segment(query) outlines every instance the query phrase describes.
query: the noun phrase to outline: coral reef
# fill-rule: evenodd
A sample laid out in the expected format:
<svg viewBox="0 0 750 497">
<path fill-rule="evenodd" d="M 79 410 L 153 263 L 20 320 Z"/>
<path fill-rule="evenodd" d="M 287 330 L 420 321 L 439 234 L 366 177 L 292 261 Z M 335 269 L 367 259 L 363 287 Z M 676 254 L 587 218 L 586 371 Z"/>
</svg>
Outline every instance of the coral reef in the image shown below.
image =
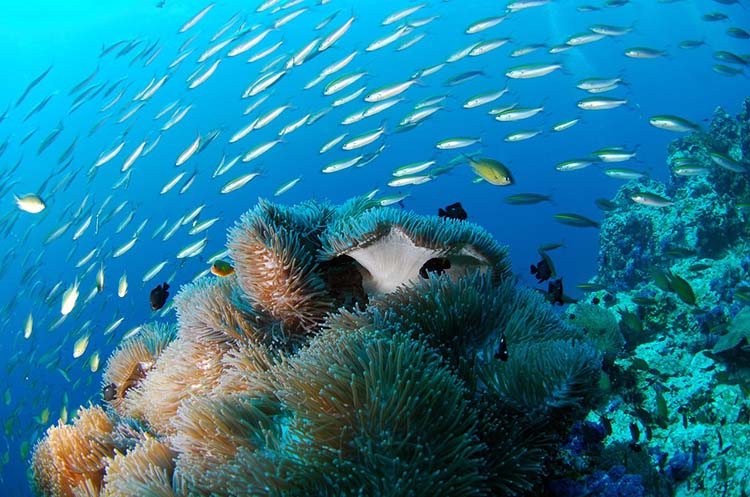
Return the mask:
<svg viewBox="0 0 750 497">
<path fill-rule="evenodd" d="M 567 324 L 537 292 L 514 285 L 506 250 L 482 228 L 466 221 L 417 216 L 409 212 L 376 206 L 361 197 L 338 207 L 313 201 L 290 207 L 263 202 L 246 214 L 230 232 L 228 245 L 236 274 L 217 278 L 210 276 L 183 287 L 175 299 L 177 326 L 147 326 L 112 355 L 103 376 L 104 406 L 83 410 L 74 424 L 52 427 L 34 449 L 32 466 L 36 490 L 45 495 L 274 496 L 471 496 L 539 493 L 557 442 L 598 398 L 601 353 L 584 331 Z"/>
<path fill-rule="evenodd" d="M 713 274 L 711 280 L 726 277 L 728 286 L 736 285 L 742 281 L 739 277 L 747 274 L 747 264 L 740 255 L 746 249 L 750 226 L 747 222 L 747 203 L 750 199 L 750 177 L 745 173 L 750 166 L 750 98 L 744 102 L 742 112 L 734 119 L 722 109 L 717 109 L 706 131 L 694 132 L 670 144 L 667 164 L 670 169 L 670 182 L 665 185 L 650 179 L 632 181 L 622 186 L 615 198 L 617 209 L 607 215 L 601 231 L 597 281 L 608 286 L 611 290 L 630 289 L 651 279 L 651 269 L 674 265 L 680 267 L 708 259 L 715 260 L 733 258 L 730 264 L 720 268 L 721 273 Z M 674 204 L 665 208 L 638 205 L 631 201 L 632 195 L 643 190 L 668 197 Z M 732 170 L 720 166 L 723 157 L 730 160 Z M 689 168 L 695 173 L 682 172 Z"/>
<path fill-rule="evenodd" d="M 666 185 L 650 179 L 633 180 L 621 187 L 615 199 L 617 208 L 607 213 L 602 225 L 598 275 L 592 280 L 602 288 L 595 294 L 599 315 L 605 311 L 616 317 L 627 350 L 605 366 L 611 389 L 610 401 L 589 414 L 589 420 L 606 419 L 612 430 L 590 453 L 596 456 L 558 458 L 556 473 L 566 476 L 554 489 L 553 495 L 636 495 L 679 496 L 708 495 L 743 496 L 749 491 L 747 462 L 750 410 L 750 370 L 747 366 L 750 304 L 750 175 L 750 99 L 746 100 L 736 118 L 717 108 L 708 126 L 674 141 L 669 148 L 670 179 Z M 652 192 L 668 198 L 673 205 L 655 207 L 631 202 L 636 192 Z M 569 309 L 579 326 L 580 304 Z M 610 323 L 608 337 L 617 329 Z"/>
</svg>

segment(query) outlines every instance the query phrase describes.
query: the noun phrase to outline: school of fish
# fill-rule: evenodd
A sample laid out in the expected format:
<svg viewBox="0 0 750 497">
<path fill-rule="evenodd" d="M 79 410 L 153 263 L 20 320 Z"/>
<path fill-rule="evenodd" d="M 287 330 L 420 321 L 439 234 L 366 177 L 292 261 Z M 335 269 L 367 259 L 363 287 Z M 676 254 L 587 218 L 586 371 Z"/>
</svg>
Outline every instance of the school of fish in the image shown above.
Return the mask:
<svg viewBox="0 0 750 497">
<path fill-rule="evenodd" d="M 136 333 L 151 290 L 157 281 L 182 283 L 205 276 L 222 277 L 232 273 L 224 246 L 226 229 L 237 218 L 224 210 L 226 196 L 242 211 L 254 204 L 258 194 L 249 185 L 264 181 L 264 196 L 280 196 L 307 183 L 324 184 L 331 175 L 370 174 L 369 188 L 349 190 L 347 196 L 366 194 L 386 207 L 420 194 L 420 185 L 436 181 L 473 181 L 489 188 L 521 187 L 504 200 L 509 206 L 552 202 L 552 197 L 517 182 L 518 160 L 511 165 L 501 153 L 519 143 L 569 131 L 601 112 L 623 112 L 655 132 L 687 133 L 701 128 L 687 109 L 644 112 L 622 66 L 656 59 L 664 66 L 708 49 L 708 70 L 727 77 L 728 84 L 748 77 L 750 56 L 723 49 L 723 40 L 690 40 L 675 32 L 672 45 L 646 46 L 629 40 L 638 29 L 637 17 L 627 7 L 646 0 L 603 0 L 588 4 L 548 0 L 520 0 L 493 7 L 494 13 L 457 26 L 444 12 L 447 2 L 431 1 L 403 4 L 377 19 L 361 17 L 358 5 L 337 0 L 267 0 L 255 8 L 236 2 L 234 13 L 215 3 L 202 4 L 191 17 L 177 20 L 168 40 L 161 34 L 105 43 L 97 60 L 81 61 L 80 80 L 68 89 L 54 84 L 56 74 L 68 70 L 52 62 L 27 84 L 21 95 L 0 97 L 0 194 L 9 200 L 0 213 L 0 234 L 12 243 L 1 253 L 0 276 L 20 267 L 17 290 L 1 306 L 5 330 L 16 330 L 5 374 L 21 374 L 35 392 L 30 406 L 6 387 L 4 401 L 14 412 L 3 425 L 6 436 L 27 446 L 49 421 L 68 418 L 69 394 L 90 385 L 92 375 L 79 375 L 80 368 L 96 373 L 117 342 Z M 567 158 L 550 153 L 549 175 L 573 174 L 585 168 L 623 181 L 650 174 L 638 161 L 639 144 L 614 144 Z M 557 36 L 544 28 L 519 31 L 505 28 L 530 12 L 566 8 L 586 18 L 589 29 Z M 735 0 L 704 0 L 702 23 L 725 23 L 727 41 L 750 39 L 747 14 Z M 547 111 L 555 94 L 520 100 L 519 89 L 543 78 L 578 93 L 563 120 Z M 436 129 L 433 142 L 418 145 L 420 160 L 398 162 L 388 149 L 439 118 L 456 125 Z M 572 60 L 594 43 L 611 51 L 611 68 L 599 74 L 576 74 Z M 599 223 L 575 212 L 559 212 L 553 219 L 572 227 L 597 227 Z M 645 190 L 631 197 L 633 202 L 656 208 L 670 208 L 671 200 Z M 711 156 L 715 166 L 744 175 L 749 165 L 718 153 Z M 678 175 L 711 174 L 709 169 L 686 162 L 672 172 Z M 290 160 L 300 144 L 312 141 L 315 158 Z M 463 135 L 461 120 L 485 123 L 482 134 Z M 49 388 L 42 372 L 50 372 L 67 385 L 62 394 Z M 39 268 L 52 259 L 66 277 L 51 278 Z M 472 81 L 485 87 L 474 95 L 457 97 L 460 89 Z M 431 41 L 447 33 L 459 42 L 455 47 Z M 86 113 L 89 128 L 71 125 L 70 120 Z M 36 182 L 18 178 L 34 164 Z M 653 0 L 663 10 L 680 0 Z M 172 309 L 169 301 L 153 315 L 163 316 Z M 156 243 L 162 250 L 141 250 Z M 390 71 L 377 73 L 378 63 Z"/>
</svg>

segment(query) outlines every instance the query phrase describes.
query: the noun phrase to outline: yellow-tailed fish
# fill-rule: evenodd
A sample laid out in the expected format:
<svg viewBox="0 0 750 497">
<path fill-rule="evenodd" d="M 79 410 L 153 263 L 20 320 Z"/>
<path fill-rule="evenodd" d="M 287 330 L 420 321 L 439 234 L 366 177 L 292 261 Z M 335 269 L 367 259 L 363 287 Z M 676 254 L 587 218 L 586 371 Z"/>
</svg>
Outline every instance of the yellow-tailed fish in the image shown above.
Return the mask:
<svg viewBox="0 0 750 497">
<path fill-rule="evenodd" d="M 137 237 L 133 237 L 132 239 L 116 249 L 111 256 L 114 258 L 120 257 L 130 250 L 135 244 L 137 240 Z"/>
<path fill-rule="evenodd" d="M 201 137 L 199 133 L 196 138 L 178 157 L 176 161 L 175 165 L 178 166 L 182 165 L 194 155 L 198 149 L 201 141 Z"/>
<path fill-rule="evenodd" d="M 176 176 L 163 186 L 160 192 L 161 195 L 165 194 L 171 190 L 186 174 L 186 172 L 181 172 L 176 175 Z"/>
<path fill-rule="evenodd" d="M 30 338 L 31 335 L 33 330 L 33 318 L 32 313 L 29 313 L 25 322 L 24 329 L 24 338 L 26 339 Z"/>
<path fill-rule="evenodd" d="M 216 71 L 221 60 L 222 59 L 217 59 L 206 71 L 197 76 L 191 81 L 189 85 L 189 89 L 194 89 L 206 82 Z"/>
<path fill-rule="evenodd" d="M 189 20 L 180 28 L 178 32 L 182 33 L 187 31 L 197 24 L 215 5 L 213 2 L 204 8 Z"/>
<path fill-rule="evenodd" d="M 103 153 L 95 163 L 93 166 L 98 167 L 105 164 L 110 161 L 121 151 L 125 144 L 124 141 L 109 151 L 105 153 Z"/>
<path fill-rule="evenodd" d="M 123 273 L 123 274 L 119 280 L 118 285 L 118 289 L 117 293 L 120 298 L 124 298 L 127 293 L 128 286 L 126 273 Z"/>
<path fill-rule="evenodd" d="M 103 263 L 100 263 L 100 266 L 96 276 L 96 287 L 98 291 L 99 292 L 103 291 L 104 285 L 104 267 Z"/>
<path fill-rule="evenodd" d="M 300 176 L 284 184 L 280 187 L 274 192 L 274 196 L 279 196 L 286 192 L 296 185 L 302 178 L 301 176 Z"/>
<path fill-rule="evenodd" d="M 30 213 L 35 214 L 40 212 L 46 208 L 46 204 L 38 195 L 32 193 L 19 196 L 14 195 L 14 199 L 16 203 L 18 208 L 23 211 Z"/>
<path fill-rule="evenodd" d="M 62 298 L 61 309 L 61 313 L 64 317 L 72 311 L 76 304 L 78 297 L 79 297 L 78 282 L 76 279 L 73 284 L 65 291 Z"/>
<path fill-rule="evenodd" d="M 99 368 L 100 360 L 99 352 L 95 351 L 90 357 L 89 364 L 90 371 L 93 373 L 97 372 Z"/>
<path fill-rule="evenodd" d="M 89 342 L 89 335 L 85 334 L 76 341 L 73 348 L 73 358 L 79 358 L 84 354 Z"/>
<path fill-rule="evenodd" d="M 202 252 L 205 247 L 207 243 L 207 238 L 203 238 L 186 246 L 177 253 L 176 257 L 179 259 L 193 257 L 198 255 Z"/>
<path fill-rule="evenodd" d="M 108 335 L 114 331 L 123 321 L 125 317 L 121 317 L 114 320 L 106 327 L 102 333 L 104 336 Z"/>
</svg>

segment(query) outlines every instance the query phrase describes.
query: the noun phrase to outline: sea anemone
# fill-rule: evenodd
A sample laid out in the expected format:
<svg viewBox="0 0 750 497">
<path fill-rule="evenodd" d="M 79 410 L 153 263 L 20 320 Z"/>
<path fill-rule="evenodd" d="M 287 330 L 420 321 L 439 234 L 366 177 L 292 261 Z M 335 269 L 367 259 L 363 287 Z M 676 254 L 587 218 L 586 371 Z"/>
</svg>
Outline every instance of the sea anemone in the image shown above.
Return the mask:
<svg viewBox="0 0 750 497">
<path fill-rule="evenodd" d="M 290 334 L 312 332 L 327 313 L 333 310 L 333 299 L 328 293 L 315 261 L 315 256 L 320 244 L 317 236 L 332 212 L 330 208 L 309 203 L 295 209 L 286 208 L 261 201 L 255 209 L 243 215 L 240 221 L 230 232 L 228 246 L 234 264 L 238 282 L 255 311 L 264 313 L 287 329 Z"/>
<path fill-rule="evenodd" d="M 527 413 L 530 419 L 544 415 L 548 415 L 551 411 L 581 406 L 597 388 L 601 366 L 601 359 L 597 351 L 590 343 L 573 340 L 550 340 L 537 343 L 531 342 L 522 342 L 515 345 L 510 351 L 508 361 L 489 360 L 478 368 L 480 378 L 492 396 L 500 399 L 517 412 Z"/>
<path fill-rule="evenodd" d="M 255 398 L 245 395 L 230 395 L 217 398 L 194 397 L 182 403 L 173 422 L 177 432 L 171 439 L 172 445 L 179 454 L 177 461 L 177 467 L 193 491 L 208 494 L 212 492 L 224 495 L 228 484 L 223 468 L 229 462 L 235 459 L 239 450 L 252 451 L 264 451 L 271 440 L 278 438 L 280 429 L 275 419 L 281 411 L 279 403 L 267 397 Z M 244 468 L 245 478 L 256 470 L 252 465 Z M 247 489 L 239 494 L 247 494 Z"/>
<path fill-rule="evenodd" d="M 176 334 L 176 327 L 172 325 L 163 325 L 153 324 L 143 326 L 138 334 L 122 343 L 108 360 L 103 376 L 103 396 L 108 405 L 122 416 L 131 417 L 140 417 L 128 400 L 133 388 L 138 386 L 155 364 L 157 359 L 166 346 L 173 340 Z"/>
<path fill-rule="evenodd" d="M 485 356 L 493 359 L 501 337 L 505 338 L 512 351 L 516 344 L 529 341 L 534 342 L 575 337 L 576 331 L 562 322 L 552 308 L 537 292 L 517 288 L 514 281 L 509 278 L 494 283 L 489 272 L 478 272 L 454 279 L 446 275 L 433 276 L 372 299 L 366 311 L 340 312 L 330 317 L 325 325 L 333 328 L 352 329 L 368 326 L 380 330 L 404 330 L 438 348 L 470 387 L 476 380 L 475 363 Z"/>
<path fill-rule="evenodd" d="M 173 490 L 172 483 L 174 471 L 174 462 L 175 452 L 164 442 L 154 438 L 148 438 L 125 454 L 117 454 L 109 460 L 104 478 L 105 485 L 99 497 L 130 497 L 135 496 L 176 497 L 180 495 Z"/>
<path fill-rule="evenodd" d="M 31 465 L 36 489 L 45 495 L 52 495 L 58 497 L 70 497 L 81 494 L 85 495 L 100 490 L 107 458 L 113 456 L 115 448 L 111 436 L 114 426 L 113 422 L 101 407 L 80 408 L 78 414 L 72 425 L 59 424 L 48 429 L 45 438 L 35 446 L 31 460 Z"/>
<path fill-rule="evenodd" d="M 340 217 L 330 225 L 322 237 L 321 260 L 332 260 L 338 257 L 347 256 L 355 260 L 362 275 L 364 291 L 369 295 L 391 292 L 400 286 L 427 277 L 428 273 L 448 273 L 453 279 L 475 269 L 490 271 L 496 280 L 509 276 L 510 272 L 506 249 L 502 247 L 482 228 L 475 224 L 457 220 L 420 216 L 406 211 L 387 208 L 372 208 L 353 216 Z"/>
<path fill-rule="evenodd" d="M 242 303 L 239 296 L 241 292 L 235 276 L 220 278 L 203 278 L 196 282 L 183 286 L 173 301 L 177 313 L 180 336 L 188 340 L 212 344 L 236 344 L 249 340 L 259 344 L 268 338 L 261 329 L 262 325 L 246 304 Z"/>
<path fill-rule="evenodd" d="M 549 451 L 552 446 L 552 438 L 545 428 L 545 420 L 529 420 L 525 413 L 510 412 L 501 400 L 484 392 L 475 401 L 479 418 L 478 429 L 480 438 L 484 445 L 485 470 L 488 475 L 488 481 L 494 495 L 532 495 L 532 489 L 542 481 Z"/>
<path fill-rule="evenodd" d="M 140 415 L 157 434 L 173 434 L 175 430 L 171 423 L 181 402 L 192 395 L 199 395 L 207 393 L 217 388 L 223 371 L 222 358 L 226 350 L 217 344 L 206 344 L 190 341 L 180 337 L 170 343 L 162 353 L 154 367 L 136 388 L 131 396 L 132 409 Z"/>
<path fill-rule="evenodd" d="M 605 354 L 613 355 L 620 352 L 625 345 L 625 340 L 619 328 L 619 324 L 614 314 L 609 310 L 604 307 L 588 303 L 578 303 L 569 310 L 575 317 L 575 325 L 585 331 L 586 336 L 596 347 L 601 352 Z"/>
<path fill-rule="evenodd" d="M 583 404 L 596 384 L 600 358 L 579 331 L 564 324 L 537 292 L 515 288 L 506 251 L 480 227 L 463 221 L 424 217 L 375 206 L 364 197 L 337 208 L 315 201 L 291 208 L 263 202 L 245 215 L 229 234 L 229 247 L 236 275 L 218 279 L 204 279 L 184 287 L 174 300 L 180 329 L 151 327 L 122 345 L 107 364 L 104 398 L 119 416 L 116 424 L 101 409 L 101 428 L 82 436 L 79 418 L 74 424 L 52 427 L 35 449 L 33 468 L 38 487 L 49 494 L 68 496 L 148 495 L 153 497 L 262 495 L 291 497 L 356 495 L 421 496 L 467 496 L 531 492 L 542 473 L 548 440 L 541 418 Z M 494 351 L 507 342 L 507 355 Z"/>
<path fill-rule="evenodd" d="M 222 358 L 224 373 L 220 379 L 219 392 L 226 393 L 260 395 L 264 392 L 270 394 L 273 389 L 269 376 L 269 371 L 284 359 L 283 353 L 259 343 L 244 343 L 240 347 L 231 349 Z"/>
<path fill-rule="evenodd" d="M 477 495 L 485 485 L 482 473 L 481 445 L 476 434 L 476 415 L 466 400 L 464 386 L 445 365 L 440 356 L 424 343 L 402 334 L 384 334 L 366 330 L 328 330 L 314 337 L 308 345 L 275 372 L 276 394 L 286 408 L 294 413 L 294 424 L 300 427 L 307 453 L 317 453 L 319 459 L 334 467 L 335 478 L 326 479 L 314 478 L 315 467 L 306 467 L 309 476 L 300 478 L 319 489 L 307 494 L 348 495 L 352 489 L 367 488 L 380 495 Z"/>
</svg>

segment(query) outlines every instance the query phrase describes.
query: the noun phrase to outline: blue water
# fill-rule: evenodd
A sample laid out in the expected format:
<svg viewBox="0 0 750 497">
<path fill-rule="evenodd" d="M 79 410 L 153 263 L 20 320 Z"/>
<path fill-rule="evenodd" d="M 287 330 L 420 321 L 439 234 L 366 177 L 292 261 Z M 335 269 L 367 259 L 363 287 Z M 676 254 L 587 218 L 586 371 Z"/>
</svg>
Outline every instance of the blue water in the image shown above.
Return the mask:
<svg viewBox="0 0 750 497">
<path fill-rule="evenodd" d="M 641 0 L 614 9 L 596 1 L 599 11 L 583 13 L 575 9 L 584 2 L 562 1 L 514 13 L 506 21 L 480 34 L 463 34 L 470 23 L 505 12 L 496 1 L 430 1 L 409 20 L 440 17 L 380 51 L 364 52 L 366 45 L 395 31 L 400 24 L 380 25 L 388 14 L 417 3 L 333 0 L 322 6 L 310 0 L 278 13 L 254 11 L 259 2 L 220 1 L 193 29 L 178 35 L 178 28 L 208 4 L 204 1 L 168 0 L 162 9 L 154 1 L 116 0 L 107 2 L 38 0 L 31 2 L 5 2 L 0 19 L 0 52 L 4 77 L 0 79 L 0 111 L 12 107 L 0 128 L 0 142 L 10 142 L 0 161 L 3 180 L 18 160 L 22 161 L 0 203 L 0 218 L 7 237 L 1 249 L 4 399 L 0 411 L 5 430 L 0 451 L 3 495 L 29 495 L 22 445 L 32 444 L 59 415 L 64 402 L 71 416 L 78 405 L 99 400 L 100 376 L 106 360 L 126 331 L 150 319 L 174 319 L 150 313 L 148 293 L 158 282 L 171 280 L 172 293 L 207 267 L 206 259 L 223 248 L 227 228 L 260 197 L 271 198 L 279 185 L 301 176 L 301 182 L 276 200 L 290 204 L 314 197 L 338 202 L 380 188 L 378 195 L 409 193 L 405 207 L 427 215 L 452 202 L 461 201 L 469 216 L 509 246 L 514 268 L 522 284 L 534 284 L 527 267 L 538 260 L 537 245 L 564 241 L 565 247 L 550 253 L 572 296 L 581 296 L 573 285 L 587 281 L 595 272 L 599 231 L 561 225 L 551 217 L 558 212 L 574 212 L 601 221 L 594 199 L 612 197 L 622 182 L 605 176 L 599 166 L 561 174 L 553 168 L 559 162 L 585 156 L 603 146 L 637 147 L 637 162 L 613 165 L 647 171 L 655 180 L 667 180 L 666 147 L 678 135 L 649 126 L 648 116 L 673 113 L 696 122 L 707 120 L 718 105 L 735 114 L 748 88 L 747 67 L 741 76 L 727 77 L 712 71 L 714 49 L 747 54 L 750 42 L 726 36 L 728 26 L 749 27 L 747 8 L 702 0 L 666 4 Z M 332 101 L 366 84 L 368 90 L 410 79 L 417 69 L 434 66 L 475 41 L 509 36 L 513 41 L 487 54 L 450 63 L 401 95 L 405 100 L 382 114 L 345 127 L 340 120 L 367 105 L 362 97 L 295 131 L 262 157 L 247 164 L 240 163 L 219 179 L 211 177 L 223 154 L 231 158 L 275 137 L 282 127 L 304 116 L 330 107 Z M 471 183 L 475 173 L 465 164 L 425 184 L 394 189 L 385 185 L 396 166 L 433 158 L 443 164 L 458 152 L 437 150 L 434 143 L 453 136 L 481 137 L 483 145 L 463 150 L 500 160 L 512 170 L 516 184 L 506 187 Z M 187 78 L 199 68 L 198 56 L 211 45 L 210 39 L 235 13 L 258 33 L 282 15 L 302 7 L 310 9 L 240 57 L 226 57 L 230 44 L 207 62 L 222 59 L 217 71 L 204 85 L 188 91 Z M 284 62 L 314 38 L 325 36 L 354 15 L 356 19 L 350 30 L 331 49 L 293 69 L 270 90 L 268 99 L 249 117 L 241 113 L 257 97 L 241 100 L 242 91 L 260 75 L 261 68 L 281 54 Z M 385 139 L 362 150 L 369 152 L 386 143 L 382 156 L 367 166 L 324 175 L 319 170 L 330 162 L 357 154 L 335 148 L 321 156 L 321 145 L 347 130 L 351 137 L 385 124 Z M 512 50 L 531 43 L 559 44 L 594 24 L 632 26 L 634 31 L 551 56 L 543 49 L 519 58 L 508 57 Z M 156 112 L 175 100 L 193 106 L 183 121 L 164 133 L 154 151 L 134 163 L 128 188 L 111 189 L 122 176 L 120 166 L 142 140 L 153 141 L 167 117 L 154 121 Z M 619 76 L 628 84 L 604 95 L 627 99 L 629 105 L 606 111 L 580 111 L 575 102 L 590 95 L 574 87 L 581 78 Z M 198 219 L 221 218 L 208 231 L 191 237 L 185 225 L 167 242 L 151 234 L 167 218 L 167 228 L 200 204 L 206 204 Z M 48 209 L 36 215 L 18 211 L 11 195 L 37 191 L 45 179 L 52 176 L 45 191 L 78 170 L 69 187 L 44 198 Z M 448 93 L 443 109 L 407 133 L 392 133 L 400 120 L 423 98 Z M 107 98 L 103 91 L 69 115 L 74 97 L 69 90 L 99 68 L 90 85 L 123 81 Z M 63 290 L 79 279 L 81 296 L 75 309 L 58 329 L 47 330 L 60 316 L 61 291 L 47 306 L 44 299 L 59 281 Z M 523 107 L 544 105 L 544 112 L 528 121 L 498 123 L 486 111 L 516 102 Z M 561 62 L 565 69 L 534 80 L 510 80 L 503 75 L 511 65 Z M 232 145 L 228 138 L 258 115 L 283 104 L 292 105 L 276 121 Z M 128 204 L 95 234 L 93 224 L 76 242 L 71 239 L 89 212 L 95 214 L 111 194 L 103 216 L 125 200 Z M 323 85 L 340 74 L 366 69 L 367 77 L 334 97 L 322 96 Z M 169 72 L 167 83 L 132 117 L 121 125 L 115 122 L 133 106 L 132 97 Z M 175 159 L 197 136 L 217 129 L 222 133 L 204 150 L 177 169 Z M 348 67 L 309 91 L 302 88 L 325 67 L 358 49 L 359 53 Z M 502 201 L 506 195 L 525 192 L 551 194 L 555 202 L 514 207 Z M 470 110 L 461 107 L 469 96 L 506 87 L 511 91 L 496 102 Z M 666 50 L 668 56 L 652 60 L 626 58 L 622 51 L 637 45 Z M 219 191 L 227 180 L 256 169 L 262 174 L 239 190 L 222 196 Z M 179 249 L 207 234 L 209 244 L 199 257 L 177 260 Z M 87 173 L 99 156 L 125 140 L 124 149 L 89 180 Z M 123 45 L 100 59 L 101 48 L 122 40 L 142 40 L 130 53 L 116 58 Z M 520 143 L 505 143 L 503 136 L 522 129 L 542 129 L 544 134 Z M 469 70 L 482 70 L 484 75 L 455 87 L 442 86 L 446 79 Z M 112 251 L 130 240 L 137 226 L 149 219 L 132 251 L 113 259 Z M 100 264 L 104 264 L 105 289 L 84 306 Z M 62 120 L 65 129 L 47 150 L 37 157 L 39 143 Z M 52 64 L 52 70 L 17 108 L 12 108 L 29 83 Z M 86 332 L 92 335 L 84 356 L 73 359 L 73 343 Z M 256 63 L 246 64 L 247 57 L 283 40 L 280 49 Z M 137 54 L 156 42 L 161 52 L 147 68 Z M 77 136 L 72 163 L 62 171 L 56 160 Z M 175 70 L 167 68 L 191 36 L 191 54 Z M 141 284 L 143 273 L 162 260 L 170 261 L 154 280 Z M 582 122 L 560 134 L 549 131 L 554 123 L 578 117 Z M 718 9 L 731 17 L 728 21 L 707 23 L 700 16 Z M 24 122 L 30 108 L 55 91 L 47 107 Z M 45 245 L 48 234 L 72 219 L 72 226 L 58 239 Z M 130 287 L 124 299 L 117 296 L 117 280 L 126 271 Z M 164 196 L 158 192 L 181 170 L 186 177 Z M 706 44 L 692 51 L 677 46 L 684 39 L 705 40 Z M 106 113 L 98 111 L 123 88 L 128 88 L 120 101 Z M 75 263 L 95 247 L 100 249 L 92 262 L 77 269 Z M 426 37 L 406 51 L 395 48 L 420 32 Z M 23 325 L 30 312 L 35 325 L 30 339 L 23 339 Z M 91 373 L 88 360 L 96 350 L 102 358 L 98 373 Z M 120 316 L 125 320 L 107 337 L 100 332 Z M 106 114 L 112 117 L 90 138 L 88 130 Z M 118 234 L 115 228 L 135 209 L 133 221 Z M 194 172 L 196 182 L 182 195 L 177 191 Z M 336 11 L 336 17 L 319 32 L 313 27 Z M 39 130 L 21 147 L 18 142 L 36 126 Z M 49 423 L 38 422 L 43 409 L 49 408 Z M 88 195 L 83 216 L 72 218 Z"/>
</svg>

